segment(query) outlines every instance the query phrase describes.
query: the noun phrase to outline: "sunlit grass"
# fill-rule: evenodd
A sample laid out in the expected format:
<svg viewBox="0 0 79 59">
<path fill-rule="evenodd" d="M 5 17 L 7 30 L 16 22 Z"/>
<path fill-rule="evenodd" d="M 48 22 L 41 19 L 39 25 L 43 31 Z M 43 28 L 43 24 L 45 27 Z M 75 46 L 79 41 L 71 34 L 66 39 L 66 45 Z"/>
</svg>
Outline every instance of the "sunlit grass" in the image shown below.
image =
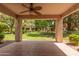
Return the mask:
<svg viewBox="0 0 79 59">
<path fill-rule="evenodd" d="M 34 37 L 28 36 L 25 34 L 23 34 L 23 40 L 32 41 L 30 40 L 35 41 L 53 41 L 56 40 L 50 37 L 46 38 L 48 37 Z"/>
<path fill-rule="evenodd" d="M 47 37 L 43 35 L 44 36 L 40 35 L 37 35 L 41 33 L 37 32 L 31 32 L 33 33 L 28 33 L 22 34 L 22 40 L 25 41 L 54 41 L 56 40 L 52 37 Z M 4 40 L 15 40 L 15 35 L 13 34 L 5 34 L 5 36 Z M 31 35 L 28 35 L 29 34 Z M 33 36 L 33 34 L 34 34 L 34 35 Z"/>
<path fill-rule="evenodd" d="M 15 35 L 13 34 L 5 34 L 5 36 L 4 40 L 15 40 Z"/>
</svg>

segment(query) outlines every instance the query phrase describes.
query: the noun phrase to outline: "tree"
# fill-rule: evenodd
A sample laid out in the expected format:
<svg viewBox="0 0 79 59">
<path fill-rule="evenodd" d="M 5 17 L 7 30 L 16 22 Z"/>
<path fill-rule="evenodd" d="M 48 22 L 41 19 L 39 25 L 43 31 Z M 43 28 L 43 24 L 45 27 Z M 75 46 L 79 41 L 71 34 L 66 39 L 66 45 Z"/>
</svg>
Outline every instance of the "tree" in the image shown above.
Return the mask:
<svg viewBox="0 0 79 59">
<path fill-rule="evenodd" d="M 53 27 L 53 22 L 55 21 L 49 20 L 35 20 L 35 26 L 37 29 L 38 30 L 39 29 L 44 31 L 47 32 L 50 27 Z"/>
<path fill-rule="evenodd" d="M 27 30 L 28 27 L 30 32 L 31 31 L 33 30 L 31 29 L 35 27 L 34 20 L 25 20 L 27 19 L 23 20 L 22 26 L 23 30 L 23 32 L 26 32 Z"/>
<path fill-rule="evenodd" d="M 44 20 L 35 20 L 35 27 L 38 29 L 45 31 L 46 27 L 48 26 L 48 22 Z"/>
<path fill-rule="evenodd" d="M 4 30 L 8 27 L 6 23 L 4 23 L 0 22 L 0 33 L 6 31 Z"/>
<path fill-rule="evenodd" d="M 13 17 L 3 14 L 0 15 L 1 16 L 0 19 L 1 17 L 1 22 L 6 23 L 8 25 L 8 29 L 10 29 L 10 33 L 13 33 L 12 29 L 14 28 L 14 23 L 15 19 Z"/>
<path fill-rule="evenodd" d="M 67 25 L 67 28 L 65 28 L 69 31 L 74 30 L 79 30 L 79 11 L 76 12 L 64 18 L 64 23 L 68 24 Z"/>
</svg>

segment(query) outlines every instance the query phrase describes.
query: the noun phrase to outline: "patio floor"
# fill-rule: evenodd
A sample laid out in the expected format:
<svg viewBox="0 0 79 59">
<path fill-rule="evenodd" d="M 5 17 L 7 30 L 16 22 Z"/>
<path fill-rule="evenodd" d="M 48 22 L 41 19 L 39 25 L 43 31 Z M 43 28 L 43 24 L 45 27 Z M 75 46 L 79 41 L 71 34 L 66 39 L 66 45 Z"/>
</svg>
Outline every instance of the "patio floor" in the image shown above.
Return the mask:
<svg viewBox="0 0 79 59">
<path fill-rule="evenodd" d="M 14 41 L 13 41 L 8 40 L 4 41 L 4 44 L 0 44 L 0 48 L 10 44 L 14 42 Z"/>
<path fill-rule="evenodd" d="M 26 41 L 22 42 L 15 42 L 4 47 L 0 48 L 0 56 L 60 56 L 73 55 L 78 55 L 79 57 L 79 53 L 75 50 L 66 45 L 67 44 L 61 43 L 57 43 L 49 41 Z"/>
</svg>

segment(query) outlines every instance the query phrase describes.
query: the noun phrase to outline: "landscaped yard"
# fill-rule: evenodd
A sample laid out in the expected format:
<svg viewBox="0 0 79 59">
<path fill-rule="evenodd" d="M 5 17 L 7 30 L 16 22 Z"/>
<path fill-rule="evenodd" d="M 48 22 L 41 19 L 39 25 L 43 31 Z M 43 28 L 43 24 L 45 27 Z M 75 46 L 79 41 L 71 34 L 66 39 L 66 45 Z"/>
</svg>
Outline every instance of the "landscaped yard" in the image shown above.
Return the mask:
<svg viewBox="0 0 79 59">
<path fill-rule="evenodd" d="M 36 41 L 34 40 L 41 41 L 55 41 L 55 33 L 54 32 L 48 33 L 50 32 L 46 33 L 48 32 L 40 32 L 34 31 L 36 32 L 27 32 L 23 34 L 22 35 L 22 40 L 26 41 L 24 40 L 29 41 Z M 5 36 L 4 40 L 15 40 L 15 35 L 13 34 L 5 34 Z M 70 35 L 64 34 L 67 35 L 67 36 L 64 36 L 63 40 L 66 42 L 69 42 L 69 37 L 67 37 Z"/>
<path fill-rule="evenodd" d="M 34 41 L 36 40 L 39 41 L 55 41 L 54 37 L 54 33 L 49 33 L 37 32 L 28 32 L 24 34 L 22 34 L 22 40 L 32 41 L 30 40 Z M 4 40 L 15 40 L 15 35 L 13 34 L 5 34 L 5 36 Z"/>
</svg>

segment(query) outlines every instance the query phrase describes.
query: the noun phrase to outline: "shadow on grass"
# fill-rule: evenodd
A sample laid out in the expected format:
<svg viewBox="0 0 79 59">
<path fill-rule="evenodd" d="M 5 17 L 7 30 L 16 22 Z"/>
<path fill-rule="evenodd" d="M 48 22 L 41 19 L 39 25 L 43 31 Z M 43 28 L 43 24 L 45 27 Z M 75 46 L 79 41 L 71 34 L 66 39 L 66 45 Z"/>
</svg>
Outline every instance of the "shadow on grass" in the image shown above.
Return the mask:
<svg viewBox="0 0 79 59">
<path fill-rule="evenodd" d="M 55 33 L 53 31 L 52 33 L 42 32 L 38 33 L 40 32 L 30 32 L 32 33 L 28 33 L 27 36 L 36 37 L 50 37 L 54 38 L 55 37 Z"/>
</svg>

